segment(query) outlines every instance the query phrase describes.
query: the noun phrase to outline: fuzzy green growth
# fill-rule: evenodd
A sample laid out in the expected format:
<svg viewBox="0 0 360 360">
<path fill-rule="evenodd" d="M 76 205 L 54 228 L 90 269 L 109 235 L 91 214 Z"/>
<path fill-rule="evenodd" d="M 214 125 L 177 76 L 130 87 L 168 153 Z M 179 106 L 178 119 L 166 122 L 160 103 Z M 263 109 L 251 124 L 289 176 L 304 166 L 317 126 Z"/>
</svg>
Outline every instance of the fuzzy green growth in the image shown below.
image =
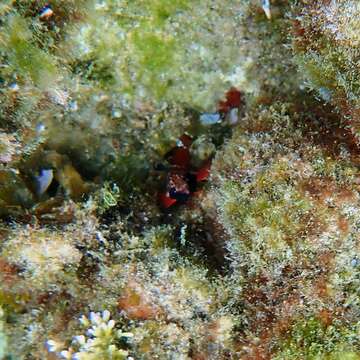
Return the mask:
<svg viewBox="0 0 360 360">
<path fill-rule="evenodd" d="M 112 184 L 106 182 L 100 190 L 99 193 L 98 197 L 99 207 L 98 211 L 100 214 L 105 212 L 111 208 L 117 206 L 121 200 L 123 196 L 120 189 L 117 185 L 116 183 Z"/>
<path fill-rule="evenodd" d="M 222 202 L 223 221 L 228 225 L 227 229 L 237 241 L 233 243 L 237 249 L 236 254 L 248 255 L 251 262 L 251 271 L 261 271 L 267 266 L 275 267 L 278 261 L 283 262 L 292 251 L 296 252 L 299 243 L 299 239 L 295 241 L 296 236 L 300 233 L 303 227 L 303 219 L 310 214 L 313 208 L 310 202 L 299 193 L 291 184 L 292 180 L 288 177 L 287 173 L 290 169 L 286 163 L 280 162 L 271 167 L 266 171 L 257 175 L 253 182 L 246 185 L 229 181 L 223 183 L 221 192 L 219 196 Z"/>
<path fill-rule="evenodd" d="M 150 33 L 143 33 L 143 31 L 135 31 L 133 35 L 133 42 L 136 53 L 138 57 L 138 63 L 139 67 L 137 73 L 137 81 L 144 84 L 147 87 L 151 87 L 154 91 L 155 99 L 160 99 L 166 92 L 168 86 L 172 83 L 166 74 L 174 67 L 174 58 L 176 51 L 174 39 L 170 37 L 166 38 L 163 33 L 158 35 Z M 166 76 L 159 77 L 159 73 L 161 73 Z"/>
<path fill-rule="evenodd" d="M 5 43 L 6 49 L 9 55 L 9 65 L 15 73 L 17 73 L 22 79 L 31 81 L 41 89 L 46 89 L 53 85 L 57 77 L 57 69 L 55 60 L 47 53 L 36 46 L 33 42 L 33 36 L 26 20 L 17 15 L 9 16 L 6 32 Z"/>
<path fill-rule="evenodd" d="M 358 15 L 360 10 L 358 1 L 348 0 L 329 3 L 325 1 L 314 2 L 309 6 L 303 4 L 307 2 L 301 1 L 294 4 L 293 8 L 294 18 L 300 11 L 301 15 L 293 24 L 294 34 L 293 38 L 294 60 L 299 66 L 304 78 L 304 83 L 316 93 L 318 97 L 335 106 L 344 117 L 344 121 L 349 125 L 354 133 L 358 136 L 360 127 L 357 115 L 357 110 L 359 106 L 359 100 L 360 88 L 358 79 L 359 75 L 356 65 L 359 54 L 358 48 L 360 23 Z"/>
<path fill-rule="evenodd" d="M 100 69 L 91 77 L 101 88 L 111 89 L 132 104 L 142 100 L 160 108 L 166 103 L 178 103 L 198 109 L 214 109 L 217 102 L 231 85 L 240 86 L 244 83 L 244 90 L 248 91 L 247 81 L 244 77 L 243 67 L 251 61 L 239 62 L 239 57 L 243 60 L 242 53 L 246 54 L 249 49 L 239 42 L 237 32 L 245 32 L 244 22 L 248 9 L 248 4 L 239 5 L 229 1 L 221 6 L 214 5 L 210 2 L 201 3 L 184 0 L 175 3 L 167 0 L 160 0 L 146 4 L 140 1 L 128 2 L 112 0 L 105 3 L 95 2 L 93 8 L 89 7 L 85 21 L 68 32 L 67 42 L 64 47 L 72 61 L 72 65 L 87 77 L 90 69 Z M 275 44 L 280 40 L 273 38 Z M 223 18 L 229 20 L 224 24 Z M 234 17 L 234 12 L 240 15 Z"/>
<path fill-rule="evenodd" d="M 288 359 L 294 359 L 313 360 L 320 359 L 333 360 L 344 359 L 355 360 L 360 358 L 360 353 L 357 348 L 359 344 L 358 338 L 359 324 L 349 327 L 345 327 L 338 325 L 334 325 L 326 326 L 318 320 L 314 318 L 299 320 L 292 328 L 288 339 L 282 345 L 282 350 L 273 358 L 277 360 Z"/>
</svg>

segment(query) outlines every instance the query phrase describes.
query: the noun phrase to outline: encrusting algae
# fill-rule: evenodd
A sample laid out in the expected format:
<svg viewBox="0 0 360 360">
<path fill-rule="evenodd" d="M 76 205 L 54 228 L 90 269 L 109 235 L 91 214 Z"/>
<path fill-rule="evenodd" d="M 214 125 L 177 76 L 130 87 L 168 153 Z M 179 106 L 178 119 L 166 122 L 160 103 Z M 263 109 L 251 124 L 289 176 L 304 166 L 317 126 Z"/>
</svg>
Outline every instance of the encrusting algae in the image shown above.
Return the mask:
<svg viewBox="0 0 360 360">
<path fill-rule="evenodd" d="M 0 12 L 0 359 L 129 359 L 219 360 L 224 359 L 265 360 L 353 360 L 360 359 L 360 222 L 359 65 L 360 6 L 356 0 L 187 1 L 68 0 L 40 1 L 1 1 Z"/>
</svg>

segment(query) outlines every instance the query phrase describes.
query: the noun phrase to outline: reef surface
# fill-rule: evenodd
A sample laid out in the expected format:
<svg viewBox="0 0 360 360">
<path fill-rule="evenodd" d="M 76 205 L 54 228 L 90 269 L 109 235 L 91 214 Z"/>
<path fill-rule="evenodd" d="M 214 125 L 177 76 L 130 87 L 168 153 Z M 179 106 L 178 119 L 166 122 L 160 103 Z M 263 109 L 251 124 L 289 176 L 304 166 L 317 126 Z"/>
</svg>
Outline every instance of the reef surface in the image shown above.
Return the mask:
<svg viewBox="0 0 360 360">
<path fill-rule="evenodd" d="M 360 3 L 356 0 L 55 0 L 51 1 L 1 0 L 0 5 L 0 360 L 68 359 L 75 360 L 139 359 L 204 360 L 240 359 L 249 360 L 360 360 Z"/>
</svg>

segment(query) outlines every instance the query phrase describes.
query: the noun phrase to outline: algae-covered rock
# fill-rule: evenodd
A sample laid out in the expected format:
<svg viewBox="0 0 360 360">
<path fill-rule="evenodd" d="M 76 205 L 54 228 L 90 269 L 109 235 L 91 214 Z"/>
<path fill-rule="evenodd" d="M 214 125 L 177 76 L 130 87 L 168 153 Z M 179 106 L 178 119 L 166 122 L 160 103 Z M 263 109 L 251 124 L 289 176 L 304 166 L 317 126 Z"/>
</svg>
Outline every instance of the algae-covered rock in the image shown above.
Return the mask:
<svg viewBox="0 0 360 360">
<path fill-rule="evenodd" d="M 46 231 L 46 229 L 38 230 L 30 228 L 16 229 L 16 235 L 12 234 L 3 246 L 1 256 L 11 263 L 16 264 L 23 269 L 22 276 L 26 277 L 31 282 L 33 287 L 41 286 L 45 283 L 54 283 L 54 279 L 63 272 L 64 268 L 70 269 L 78 266 L 82 256 L 75 246 L 76 239 L 72 238 L 72 233 L 68 234 L 64 233 L 61 235 L 55 232 L 50 231 Z"/>
<path fill-rule="evenodd" d="M 34 200 L 33 196 L 26 186 L 26 185 L 19 175 L 15 169 L 9 170 L 2 169 L 4 170 L 0 170 L 0 212 L 2 216 L 6 215 L 10 213 L 20 213 L 24 209 L 26 209 L 30 207 L 34 204 Z"/>
<path fill-rule="evenodd" d="M 102 86 L 119 92 L 124 101 L 130 104 L 145 102 L 156 103 L 173 102 L 197 109 L 211 110 L 226 90 L 232 86 L 237 86 L 247 93 L 259 95 L 260 89 L 268 89 L 277 86 L 284 95 L 288 90 L 297 91 L 291 85 L 296 82 L 297 76 L 285 45 L 288 41 L 286 37 L 289 21 L 285 17 L 287 7 L 283 4 L 275 4 L 273 8 L 273 22 L 268 21 L 259 4 L 253 1 L 216 3 L 210 1 L 200 2 L 179 1 L 175 5 L 168 1 L 159 0 L 148 4 L 119 1 L 95 2 L 89 9 L 88 16 L 82 24 L 76 24 L 68 34 L 66 46 L 80 73 Z M 285 79 L 285 69 L 293 69 L 293 80 Z"/>
<path fill-rule="evenodd" d="M 356 350 L 360 343 L 354 338 L 359 318 L 353 316 L 358 306 L 355 280 L 359 269 L 350 265 L 359 248 L 358 229 L 358 209 L 360 202 L 358 191 L 359 171 L 351 160 L 351 150 L 343 143 L 340 149 L 334 149 L 332 144 L 322 143 L 321 129 L 307 124 L 305 117 L 299 119 L 299 115 L 281 105 L 262 109 L 248 115 L 223 150 L 217 156 L 212 168 L 214 186 L 213 193 L 219 219 L 229 237 L 226 244 L 231 262 L 234 296 L 240 292 L 239 303 L 242 307 L 240 318 L 247 330 L 244 341 L 243 356 L 254 356 L 259 353 L 266 357 L 276 352 L 282 338 L 289 339 L 278 358 L 307 358 L 327 356 L 339 350 L 350 351 Z M 317 317 L 322 330 L 310 330 L 319 337 L 306 343 L 305 332 L 295 341 L 291 332 L 298 317 L 306 314 Z M 348 338 L 343 333 L 351 334 Z"/>
<path fill-rule="evenodd" d="M 293 27 L 294 38 L 293 43 L 295 60 L 304 76 L 305 85 L 315 92 L 317 96 L 325 101 L 334 105 L 342 116 L 345 125 L 349 126 L 357 137 L 359 132 L 358 107 L 359 88 L 358 83 L 360 74 L 358 70 L 359 48 L 359 34 L 360 24 L 359 19 L 360 9 L 358 1 L 350 0 L 346 1 L 319 1 L 311 3 L 300 1 L 295 8 L 296 18 Z"/>
<path fill-rule="evenodd" d="M 359 4 L 354 0 L 329 1 L 281 0 L 128 1 L 124 0 L 59 0 L 51 1 L 1 1 L 0 12 L 0 358 L 27 359 L 239 359 L 250 360 L 291 359 L 358 359 L 360 355 L 359 330 L 359 228 L 360 224 L 358 114 Z"/>
</svg>

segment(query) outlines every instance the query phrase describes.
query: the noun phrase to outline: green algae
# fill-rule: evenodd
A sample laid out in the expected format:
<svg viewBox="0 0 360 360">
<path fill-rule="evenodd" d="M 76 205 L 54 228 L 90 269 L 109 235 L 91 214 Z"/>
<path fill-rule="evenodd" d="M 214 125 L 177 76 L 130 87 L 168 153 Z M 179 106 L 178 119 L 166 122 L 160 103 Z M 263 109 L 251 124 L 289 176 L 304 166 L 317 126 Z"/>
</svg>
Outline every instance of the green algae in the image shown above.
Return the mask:
<svg viewBox="0 0 360 360">
<path fill-rule="evenodd" d="M 15 15 L 8 19 L 8 27 L 6 31 L 7 36 L 5 40 L 5 45 L 8 50 L 9 58 L 9 65 L 12 70 L 17 72 L 20 77 L 31 80 L 34 84 L 42 89 L 47 89 L 56 78 L 56 64 L 53 58 L 48 54 L 31 43 L 32 41 L 32 34 L 25 19 Z"/>
<path fill-rule="evenodd" d="M 337 359 L 341 358 L 348 359 L 359 359 L 357 339 L 358 325 L 348 328 L 335 325 L 324 326 L 319 320 L 312 318 L 296 322 L 290 332 L 289 340 L 283 344 L 283 350 L 274 357 L 274 359 Z"/>
</svg>

